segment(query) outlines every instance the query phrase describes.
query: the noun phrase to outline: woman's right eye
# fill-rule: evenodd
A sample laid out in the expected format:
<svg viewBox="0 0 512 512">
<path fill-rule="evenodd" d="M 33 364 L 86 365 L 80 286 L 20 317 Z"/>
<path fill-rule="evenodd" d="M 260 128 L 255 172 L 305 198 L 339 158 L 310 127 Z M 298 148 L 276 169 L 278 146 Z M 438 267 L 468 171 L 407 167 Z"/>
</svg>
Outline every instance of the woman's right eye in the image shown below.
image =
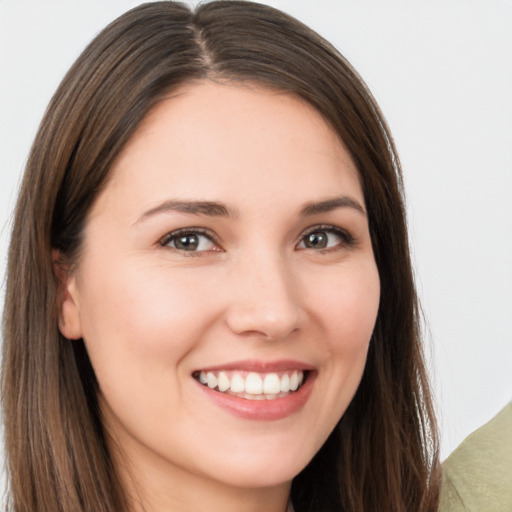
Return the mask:
<svg viewBox="0 0 512 512">
<path fill-rule="evenodd" d="M 202 232 L 181 230 L 176 232 L 171 233 L 162 239 L 161 245 L 167 247 L 181 251 L 192 252 L 200 252 L 218 250 L 217 244 L 213 241 L 211 236 Z"/>
</svg>

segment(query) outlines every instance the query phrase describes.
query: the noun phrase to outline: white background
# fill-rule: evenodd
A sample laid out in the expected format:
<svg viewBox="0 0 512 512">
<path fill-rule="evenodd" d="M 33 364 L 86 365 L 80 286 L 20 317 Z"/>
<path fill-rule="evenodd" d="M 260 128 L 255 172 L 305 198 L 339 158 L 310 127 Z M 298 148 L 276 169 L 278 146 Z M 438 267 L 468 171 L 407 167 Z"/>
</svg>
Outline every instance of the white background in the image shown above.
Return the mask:
<svg viewBox="0 0 512 512">
<path fill-rule="evenodd" d="M 367 82 L 381 106 L 393 132 L 403 164 L 408 195 L 409 220 L 417 279 L 428 324 L 426 341 L 442 435 L 442 457 L 446 457 L 465 436 L 496 414 L 512 397 L 512 0 L 278 0 L 268 2 L 298 17 L 333 43 L 353 64 Z M 44 109 L 66 70 L 93 36 L 112 19 L 140 2 L 123 0 L 0 0 L 0 274 L 4 274 L 10 217 L 25 159 Z"/>
</svg>

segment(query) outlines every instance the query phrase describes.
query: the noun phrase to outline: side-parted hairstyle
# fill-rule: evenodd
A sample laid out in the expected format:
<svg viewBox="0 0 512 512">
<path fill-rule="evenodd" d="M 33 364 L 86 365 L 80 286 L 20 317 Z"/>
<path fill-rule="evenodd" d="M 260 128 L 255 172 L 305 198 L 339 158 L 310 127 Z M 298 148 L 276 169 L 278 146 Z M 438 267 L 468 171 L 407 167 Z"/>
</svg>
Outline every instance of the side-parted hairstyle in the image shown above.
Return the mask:
<svg viewBox="0 0 512 512">
<path fill-rule="evenodd" d="M 93 202 L 109 179 L 109 169 L 146 114 L 174 89 L 207 78 L 224 83 L 252 83 L 295 95 L 312 105 L 340 136 L 358 168 L 365 199 L 373 248 L 381 282 L 380 307 L 363 377 L 352 403 L 318 454 L 293 481 L 292 498 L 296 511 L 429 512 L 437 509 L 439 470 L 435 421 L 421 347 L 418 307 L 410 261 L 400 165 L 388 127 L 371 93 L 347 61 L 324 39 L 293 18 L 268 6 L 242 1 L 216 1 L 201 5 L 194 11 L 179 3 L 164 1 L 141 5 L 116 19 L 91 42 L 66 75 L 46 111 L 29 157 L 16 208 L 9 254 L 3 329 L 2 403 L 4 416 L 9 502 L 9 510 L 16 512 L 122 512 L 128 509 L 126 497 L 108 450 L 97 400 L 98 386 L 82 340 L 68 341 L 58 331 L 59 281 L 55 274 L 52 253 L 56 248 L 69 266 L 79 257 L 85 220 Z"/>
</svg>

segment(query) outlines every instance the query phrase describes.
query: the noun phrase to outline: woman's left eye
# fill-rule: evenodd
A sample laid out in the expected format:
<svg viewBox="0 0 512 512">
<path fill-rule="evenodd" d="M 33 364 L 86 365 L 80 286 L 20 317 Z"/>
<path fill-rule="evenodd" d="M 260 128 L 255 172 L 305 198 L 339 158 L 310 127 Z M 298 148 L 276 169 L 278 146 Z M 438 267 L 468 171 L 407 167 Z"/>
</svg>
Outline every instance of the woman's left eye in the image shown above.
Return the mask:
<svg viewBox="0 0 512 512">
<path fill-rule="evenodd" d="M 333 227 L 320 227 L 311 230 L 302 237 L 297 247 L 300 249 L 312 249 L 321 250 L 350 245 L 353 243 L 353 238 L 346 231 Z"/>
<path fill-rule="evenodd" d="M 181 231 L 171 233 L 162 240 L 161 245 L 181 251 L 192 252 L 199 252 L 215 250 L 217 246 L 210 236 L 202 232 L 190 231 Z"/>
</svg>

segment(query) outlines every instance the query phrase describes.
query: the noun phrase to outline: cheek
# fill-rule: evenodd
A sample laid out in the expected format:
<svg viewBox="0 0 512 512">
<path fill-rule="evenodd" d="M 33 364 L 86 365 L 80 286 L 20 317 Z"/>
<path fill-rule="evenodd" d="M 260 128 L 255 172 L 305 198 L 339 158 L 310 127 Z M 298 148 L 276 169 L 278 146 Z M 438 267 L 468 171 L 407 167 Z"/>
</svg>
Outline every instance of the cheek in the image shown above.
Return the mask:
<svg viewBox="0 0 512 512">
<path fill-rule="evenodd" d="M 99 386 L 103 400 L 104 421 L 117 433 L 126 429 L 131 432 L 151 432 L 155 425 L 169 425 L 178 418 L 185 418 L 190 412 L 191 403 L 184 404 L 181 399 L 186 390 L 182 384 L 188 380 L 188 368 L 182 362 L 187 360 L 187 355 L 197 347 L 206 324 L 214 315 L 215 306 L 210 294 L 191 286 L 174 273 L 173 279 L 165 278 L 166 273 L 144 270 L 133 265 L 102 276 L 90 274 L 83 295 L 84 340 Z"/>
<path fill-rule="evenodd" d="M 99 380 L 114 380 L 115 375 L 139 376 L 147 380 L 152 379 L 160 373 L 168 380 L 178 361 L 184 357 L 195 345 L 214 305 L 208 303 L 209 295 L 183 282 L 174 274 L 173 279 L 165 279 L 165 272 L 148 272 L 133 265 L 125 269 L 117 268 L 116 272 L 104 272 L 103 276 L 90 274 L 82 298 L 82 315 L 84 338 L 90 357 Z M 202 297 L 199 305 L 197 297 Z"/>
<path fill-rule="evenodd" d="M 373 260 L 360 262 L 356 265 L 348 266 L 324 282 L 325 286 L 317 288 L 317 296 L 314 300 L 320 305 L 317 309 L 322 317 L 322 322 L 329 334 L 328 338 L 331 348 L 334 352 L 349 353 L 353 351 L 366 350 L 369 341 L 374 328 L 379 306 L 380 296 L 380 280 L 376 266 Z"/>
<path fill-rule="evenodd" d="M 370 340 L 374 329 L 379 307 L 380 295 L 380 281 L 375 264 L 371 266 L 358 274 L 353 273 L 353 279 L 347 280 L 340 298 L 342 308 L 338 310 L 337 325 L 340 336 L 333 335 L 331 349 L 334 353 L 334 357 L 343 362 L 346 367 L 346 371 L 355 384 L 353 391 L 354 394 L 364 371 Z"/>
<path fill-rule="evenodd" d="M 377 269 L 372 260 L 365 264 L 347 267 L 326 285 L 323 294 L 318 294 L 318 302 L 320 306 L 321 323 L 324 327 L 324 336 L 321 341 L 323 350 L 327 356 L 328 362 L 324 374 L 320 376 L 325 391 L 322 407 L 328 420 L 325 434 L 327 435 L 344 413 L 357 390 L 365 367 L 368 349 L 378 312 L 380 293 L 380 282 Z"/>
</svg>

